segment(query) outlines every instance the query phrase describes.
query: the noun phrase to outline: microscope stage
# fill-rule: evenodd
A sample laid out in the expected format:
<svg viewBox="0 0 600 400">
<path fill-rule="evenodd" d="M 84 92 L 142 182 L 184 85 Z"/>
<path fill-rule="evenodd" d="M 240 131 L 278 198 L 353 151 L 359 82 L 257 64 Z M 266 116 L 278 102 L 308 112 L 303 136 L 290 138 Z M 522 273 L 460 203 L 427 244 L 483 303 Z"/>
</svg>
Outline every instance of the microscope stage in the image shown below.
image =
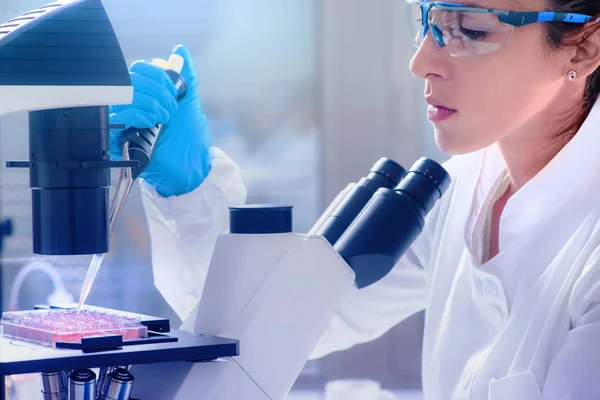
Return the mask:
<svg viewBox="0 0 600 400">
<path fill-rule="evenodd" d="M 235 340 L 170 329 L 169 321 L 164 319 L 91 307 L 96 317 L 101 314 L 125 316 L 130 320 L 139 320 L 147 332 L 147 337 L 129 338 L 119 334 L 106 334 L 82 338 L 80 342 L 56 342 L 54 347 L 1 335 L 0 340 L 0 377 L 8 375 L 78 369 L 154 363 L 176 361 L 205 361 L 239 355 L 239 342 Z M 54 338 L 75 338 L 59 335 Z"/>
</svg>

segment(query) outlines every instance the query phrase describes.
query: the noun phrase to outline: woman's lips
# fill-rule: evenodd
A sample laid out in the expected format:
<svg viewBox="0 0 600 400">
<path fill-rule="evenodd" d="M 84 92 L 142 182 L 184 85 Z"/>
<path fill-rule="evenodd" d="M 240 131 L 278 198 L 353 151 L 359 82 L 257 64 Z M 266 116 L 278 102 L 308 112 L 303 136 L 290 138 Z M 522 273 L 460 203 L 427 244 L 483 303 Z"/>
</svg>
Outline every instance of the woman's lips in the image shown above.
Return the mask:
<svg viewBox="0 0 600 400">
<path fill-rule="evenodd" d="M 457 111 L 440 105 L 430 105 L 428 108 L 428 118 L 431 122 L 435 123 L 439 123 L 448 119 L 458 112 Z"/>
</svg>

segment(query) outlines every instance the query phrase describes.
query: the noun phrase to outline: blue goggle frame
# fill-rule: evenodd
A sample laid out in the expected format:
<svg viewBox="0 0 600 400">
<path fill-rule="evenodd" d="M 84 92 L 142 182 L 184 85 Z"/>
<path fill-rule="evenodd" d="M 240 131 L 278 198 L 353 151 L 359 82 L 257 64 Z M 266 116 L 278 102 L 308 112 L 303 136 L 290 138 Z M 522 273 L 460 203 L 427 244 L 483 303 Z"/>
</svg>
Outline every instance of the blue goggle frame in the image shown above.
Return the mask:
<svg viewBox="0 0 600 400">
<path fill-rule="evenodd" d="M 499 21 L 517 27 L 524 26 L 530 24 L 544 22 L 556 22 L 582 24 L 587 23 L 593 19 L 593 16 L 574 13 L 543 11 L 535 12 L 527 11 L 523 12 L 517 11 L 510 11 L 472 7 L 460 4 L 445 2 L 433 2 L 413 0 L 408 2 L 414 4 L 419 4 L 422 15 L 422 34 L 424 38 L 429 30 L 429 12 L 433 7 L 441 11 L 460 12 L 481 13 L 497 15 Z M 594 22 L 600 22 L 599 18 Z"/>
</svg>

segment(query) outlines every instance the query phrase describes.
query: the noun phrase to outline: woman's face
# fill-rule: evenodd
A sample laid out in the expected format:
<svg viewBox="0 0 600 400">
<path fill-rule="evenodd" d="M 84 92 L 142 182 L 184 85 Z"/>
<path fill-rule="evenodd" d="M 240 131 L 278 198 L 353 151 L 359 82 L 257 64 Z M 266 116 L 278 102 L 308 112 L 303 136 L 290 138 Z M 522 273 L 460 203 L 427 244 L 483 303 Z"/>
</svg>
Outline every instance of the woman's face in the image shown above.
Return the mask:
<svg viewBox="0 0 600 400">
<path fill-rule="evenodd" d="M 484 148 L 510 135 L 515 135 L 527 129 L 528 125 L 544 123 L 544 117 L 557 111 L 547 112 L 571 89 L 567 78 L 569 57 L 561 52 L 549 51 L 545 41 L 542 23 L 536 23 L 515 28 L 509 41 L 498 50 L 487 54 L 463 57 L 452 57 L 442 48 L 438 48 L 430 31 L 411 61 L 410 68 L 412 73 L 425 81 L 425 96 L 429 105 L 429 117 L 434 126 L 436 141 L 441 149 L 452 154 L 463 154 Z M 518 2 L 514 0 L 476 0 L 468 4 L 476 7 L 515 11 L 544 11 L 548 8 L 544 0 L 530 0 Z M 527 9 L 521 4 L 526 3 Z"/>
</svg>

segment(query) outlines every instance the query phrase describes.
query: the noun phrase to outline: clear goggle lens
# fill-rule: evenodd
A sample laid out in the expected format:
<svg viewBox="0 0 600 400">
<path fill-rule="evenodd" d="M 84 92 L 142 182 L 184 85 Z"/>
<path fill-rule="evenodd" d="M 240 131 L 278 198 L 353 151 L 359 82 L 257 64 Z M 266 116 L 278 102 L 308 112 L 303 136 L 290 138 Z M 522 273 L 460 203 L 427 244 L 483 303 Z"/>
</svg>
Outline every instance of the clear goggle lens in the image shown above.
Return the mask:
<svg viewBox="0 0 600 400">
<path fill-rule="evenodd" d="M 442 48 L 452 56 L 471 56 L 487 54 L 500 49 L 510 40 L 514 28 L 512 25 L 501 22 L 495 14 L 480 12 L 450 11 L 446 9 L 440 9 L 434 6 L 428 11 L 428 23 L 423 26 L 422 20 L 424 13 L 419 3 L 411 2 L 410 24 L 411 34 L 417 47 L 421 45 L 427 34 L 431 34 L 438 47 Z"/>
</svg>

